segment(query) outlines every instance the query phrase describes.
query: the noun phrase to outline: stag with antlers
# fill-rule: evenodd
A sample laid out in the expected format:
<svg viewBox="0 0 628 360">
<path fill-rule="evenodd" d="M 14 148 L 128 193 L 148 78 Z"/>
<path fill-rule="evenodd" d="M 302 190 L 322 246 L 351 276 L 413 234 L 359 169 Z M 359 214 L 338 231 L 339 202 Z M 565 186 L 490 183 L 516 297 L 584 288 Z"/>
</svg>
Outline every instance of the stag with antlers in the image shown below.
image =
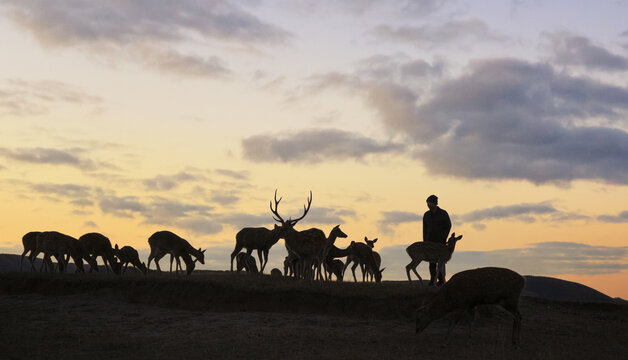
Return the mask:
<svg viewBox="0 0 628 360">
<path fill-rule="evenodd" d="M 277 201 L 277 191 L 276 189 L 274 200 L 274 209 L 272 201 L 270 204 L 270 210 L 274 214 L 273 219 L 281 224 L 279 228 L 279 237 L 285 239 L 285 244 L 289 254 L 294 254 L 298 259 L 298 268 L 294 270 L 298 278 L 303 278 L 312 279 L 314 274 L 312 272 L 312 266 L 317 266 L 317 274 L 318 278 L 323 279 L 321 268 L 322 254 L 327 243 L 327 238 L 322 230 L 314 228 L 301 231 L 294 230 L 294 226 L 308 214 L 312 200 L 312 193 L 311 191 L 304 208 L 303 215 L 295 219 L 284 220 L 278 211 L 278 206 L 282 198 Z"/>
</svg>

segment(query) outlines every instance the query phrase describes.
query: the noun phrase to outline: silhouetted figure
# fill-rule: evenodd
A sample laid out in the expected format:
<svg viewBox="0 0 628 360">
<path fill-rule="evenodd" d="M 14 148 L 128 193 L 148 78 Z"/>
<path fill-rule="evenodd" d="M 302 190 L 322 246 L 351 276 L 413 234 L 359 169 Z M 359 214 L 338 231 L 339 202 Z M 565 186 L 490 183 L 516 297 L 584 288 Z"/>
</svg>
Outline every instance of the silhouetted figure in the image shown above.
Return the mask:
<svg viewBox="0 0 628 360">
<path fill-rule="evenodd" d="M 423 241 L 445 244 L 452 226 L 451 221 L 447 212 L 438 206 L 438 197 L 435 195 L 430 195 L 426 200 L 429 210 L 423 214 Z M 437 263 L 435 262 L 430 262 L 429 268 L 430 272 L 430 285 L 434 285 Z M 443 285 L 445 280 L 443 275 L 439 273 L 438 282 L 439 285 Z"/>
</svg>

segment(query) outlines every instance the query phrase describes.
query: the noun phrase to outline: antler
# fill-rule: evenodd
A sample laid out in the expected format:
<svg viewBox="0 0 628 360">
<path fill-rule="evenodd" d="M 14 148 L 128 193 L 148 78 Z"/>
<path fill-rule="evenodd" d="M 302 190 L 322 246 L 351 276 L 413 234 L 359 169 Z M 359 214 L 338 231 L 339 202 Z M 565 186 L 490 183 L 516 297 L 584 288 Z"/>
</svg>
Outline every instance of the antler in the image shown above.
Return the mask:
<svg viewBox="0 0 628 360">
<path fill-rule="evenodd" d="M 304 212 L 302 216 L 298 218 L 293 220 L 288 220 L 290 221 L 292 226 L 296 225 L 296 223 L 305 217 L 309 210 L 311 205 L 312 199 L 312 193 L 310 189 L 310 194 L 307 201 L 307 208 L 305 204 L 304 207 Z"/>
<path fill-rule="evenodd" d="M 276 197 L 277 193 L 277 188 L 275 191 L 274 199 L 275 205 L 275 209 L 273 209 L 273 207 L 272 202 L 269 203 L 271 212 L 276 216 L 272 216 L 274 220 L 279 222 L 283 225 L 285 222 L 278 212 L 278 205 L 281 200 L 282 200 L 282 196 L 278 201 Z"/>
</svg>

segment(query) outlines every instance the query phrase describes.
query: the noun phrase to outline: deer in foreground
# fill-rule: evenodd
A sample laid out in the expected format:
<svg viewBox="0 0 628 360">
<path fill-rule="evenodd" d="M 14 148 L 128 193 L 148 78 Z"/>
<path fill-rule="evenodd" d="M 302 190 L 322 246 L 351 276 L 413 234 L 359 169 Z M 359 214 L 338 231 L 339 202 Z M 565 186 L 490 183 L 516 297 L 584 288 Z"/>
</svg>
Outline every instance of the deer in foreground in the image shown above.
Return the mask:
<svg viewBox="0 0 628 360">
<path fill-rule="evenodd" d="M 376 263 L 373 255 L 373 251 L 371 247 L 364 243 L 357 243 L 352 241 L 350 246 L 352 253 L 358 260 L 359 264 L 364 264 L 365 268 L 372 271 L 376 282 L 380 282 L 382 278 L 382 273 L 385 269 L 379 269 L 379 267 Z M 352 268 L 354 281 L 357 282 L 354 271 L 355 267 Z M 366 271 L 363 274 L 363 281 L 365 281 Z"/>
<path fill-rule="evenodd" d="M 281 277 L 283 276 L 281 270 L 277 268 L 273 268 L 270 273 L 271 276 L 276 277 Z"/>
<path fill-rule="evenodd" d="M 253 228 L 247 227 L 240 230 L 236 235 L 236 244 L 231 256 L 231 271 L 233 271 L 233 262 L 238 253 L 244 248 L 247 250 L 246 254 L 251 255 L 253 250 L 257 250 L 258 257 L 260 262 L 260 266 L 262 274 L 267 262 L 270 248 L 279 241 L 279 233 L 280 227 L 275 224 L 272 230 L 262 227 Z"/>
<path fill-rule="evenodd" d="M 319 264 L 324 265 L 325 269 L 325 280 L 328 280 L 327 275 L 328 273 L 327 268 L 328 260 L 327 262 L 328 255 L 334 245 L 337 238 L 347 238 L 347 235 L 340 229 L 340 225 L 336 225 L 330 232 L 329 236 L 327 237 L 325 246 L 322 250 L 317 260 Z"/>
<path fill-rule="evenodd" d="M 83 243 L 89 254 L 95 259 L 96 259 L 100 256 L 103 262 L 106 272 L 109 273 L 109 266 L 115 275 L 120 275 L 121 264 L 115 259 L 113 248 L 109 239 L 105 236 L 99 233 L 91 232 L 93 233 L 87 233 L 79 237 L 79 241 Z"/>
<path fill-rule="evenodd" d="M 180 266 L 179 258 L 183 259 L 186 265 L 187 276 L 191 274 L 195 267 L 195 262 L 198 261 L 202 264 L 204 264 L 204 256 L 205 250 L 198 249 L 198 250 L 191 246 L 188 241 L 169 231 L 159 231 L 150 236 L 148 240 L 151 250 L 149 257 L 148 256 L 147 268 L 150 269 L 150 262 L 154 259 L 158 271 L 161 272 L 159 265 L 159 260 L 167 254 L 173 255 L 177 261 L 178 266 Z M 190 255 L 194 256 L 196 260 L 192 260 Z"/>
<path fill-rule="evenodd" d="M 115 256 L 119 259 L 121 268 L 123 266 L 121 273 L 124 274 L 130 263 L 139 270 L 145 275 L 147 274 L 147 269 L 146 264 L 140 261 L 138 252 L 133 247 L 129 246 L 124 246 L 120 249 L 116 243 L 113 251 Z"/>
<path fill-rule="evenodd" d="M 244 252 L 239 252 L 236 257 L 236 265 L 237 273 L 244 269 L 248 273 L 257 273 L 259 272 L 257 267 L 256 262 L 254 257 Z"/>
<path fill-rule="evenodd" d="M 31 256 L 36 253 L 37 247 L 37 239 L 41 233 L 37 231 L 35 232 L 29 232 L 25 234 L 22 238 L 22 242 L 23 244 L 24 250 L 21 255 L 20 260 L 19 271 L 22 271 L 23 267 L 23 260 L 27 253 L 29 254 L 27 258 L 31 265 L 31 271 L 36 271 L 34 264 L 34 255 L 31 259 Z"/>
<path fill-rule="evenodd" d="M 345 265 L 343 271 L 343 275 L 350 263 L 354 263 L 351 269 L 355 280 L 355 269 L 359 264 L 361 271 L 363 275 L 363 280 L 365 279 L 365 275 L 367 272 L 365 264 L 361 263 L 359 258 L 355 255 L 352 254 L 347 257 L 347 261 Z M 365 235 L 364 239 L 364 243 L 373 250 L 375 242 L 377 242 L 378 238 L 371 240 L 370 241 Z M 379 268 L 381 261 L 380 257 L 380 263 L 377 263 L 377 267 Z M 379 256 L 379 254 L 376 255 Z"/>
<path fill-rule="evenodd" d="M 414 243 L 407 247 L 406 251 L 411 258 L 411 262 L 406 267 L 407 276 L 409 281 L 412 282 L 410 273 L 411 269 L 421 282 L 423 284 L 422 279 L 416 270 L 419 264 L 423 261 L 437 263 L 437 270 L 435 275 L 435 279 L 439 278 L 439 274 L 442 274 L 442 278 L 445 279 L 445 269 L 446 263 L 450 260 L 455 249 L 456 243 L 462 238 L 462 234 L 456 238 L 455 233 L 452 233 L 446 244 L 431 242 L 427 242 L 423 241 Z"/>
<path fill-rule="evenodd" d="M 421 307 L 416 312 L 416 334 L 420 333 L 433 321 L 453 312 L 464 312 L 471 313 L 476 306 L 483 305 L 501 305 L 514 318 L 512 337 L 513 346 L 518 346 L 520 341 L 521 317 L 519 310 L 519 299 L 525 283 L 525 279 L 517 273 L 509 269 L 493 267 L 486 267 L 459 272 L 452 276 L 450 280 Z M 470 338 L 472 322 L 470 323 L 469 334 Z"/>
<path fill-rule="evenodd" d="M 270 210 L 274 214 L 273 219 L 281 224 L 279 228 L 279 237 L 284 239 L 286 248 L 289 254 L 296 256 L 298 265 L 295 273 L 297 278 L 302 278 L 313 279 L 312 266 L 317 264 L 317 275 L 322 280 L 321 265 L 322 260 L 321 256 L 327 242 L 327 238 L 322 230 L 314 228 L 302 231 L 295 230 L 294 227 L 298 222 L 306 216 L 310 208 L 312 200 L 312 195 L 311 190 L 304 209 L 303 215 L 296 219 L 292 219 L 284 220 L 278 212 L 278 206 L 282 198 L 277 200 L 277 191 L 275 191 L 274 204 L 270 201 Z"/>
</svg>

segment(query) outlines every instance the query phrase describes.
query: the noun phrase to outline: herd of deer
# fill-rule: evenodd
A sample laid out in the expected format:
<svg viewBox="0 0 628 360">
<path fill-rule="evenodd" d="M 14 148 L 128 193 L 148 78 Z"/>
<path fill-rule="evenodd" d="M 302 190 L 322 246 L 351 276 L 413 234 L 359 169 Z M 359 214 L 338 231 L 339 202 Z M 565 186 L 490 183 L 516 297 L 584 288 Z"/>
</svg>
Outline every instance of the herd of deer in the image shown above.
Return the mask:
<svg viewBox="0 0 628 360">
<path fill-rule="evenodd" d="M 311 190 L 302 214 L 299 218 L 285 220 L 278 212 L 279 201 L 275 190 L 274 204 L 270 201 L 270 209 L 276 222 L 272 230 L 262 227 L 244 228 L 237 233 L 235 249 L 231 254 L 231 272 L 236 259 L 237 271 L 258 272 L 255 260 L 251 254 L 253 250 L 257 250 L 260 266 L 259 272 L 263 272 L 268 260 L 269 249 L 283 238 L 289 255 L 285 258 L 283 275 L 302 279 L 331 280 L 333 273 L 338 281 L 342 281 L 346 269 L 353 263 L 351 270 L 356 283 L 355 269 L 360 265 L 363 280 L 380 282 L 384 269 L 380 269 L 381 257 L 373 248 L 377 238 L 370 240 L 364 237 L 364 243 L 352 241 L 348 247 L 341 249 L 334 245 L 336 239 L 348 237 L 338 226 L 333 227 L 328 237 L 321 229 L 313 228 L 299 231 L 293 227 L 308 214 L 312 201 Z M 84 272 L 84 260 L 90 267 L 90 272 L 98 270 L 96 258 L 100 256 L 108 273 L 110 269 L 116 274 L 124 273 L 130 263 L 145 275 L 153 259 L 160 273 L 159 259 L 170 254 L 170 272 L 176 259 L 175 273 L 182 269 L 181 258 L 185 264 L 188 276 L 194 269 L 197 261 L 204 265 L 204 250 L 194 248 L 188 241 L 169 231 L 159 231 L 149 237 L 150 253 L 147 264 L 141 262 L 137 251 L 130 246 L 114 247 L 106 236 L 98 233 L 87 233 L 77 239 L 55 231 L 28 232 L 22 239 L 24 247 L 19 266 L 21 272 L 26 254 L 31 266 L 31 271 L 35 270 L 35 259 L 41 252 L 44 258 L 38 271 L 65 271 L 71 257 L 78 272 Z M 432 297 L 416 311 L 416 333 L 420 332 L 434 320 L 453 312 L 458 314 L 447 334 L 464 314 L 472 317 L 476 306 L 487 304 L 499 304 L 514 317 L 512 341 L 516 346 L 519 342 L 521 316 L 518 309 L 518 300 L 524 285 L 524 278 L 511 270 L 500 268 L 481 268 L 457 273 Z M 434 278 L 441 274 L 445 279 L 445 265 L 451 258 L 457 242 L 463 237 L 453 233 L 445 244 L 426 242 L 415 242 L 405 249 L 412 261 L 406 266 L 407 279 L 412 282 L 410 271 L 414 272 L 422 285 L 422 279 L 415 268 L 422 262 L 437 263 L 437 273 Z M 272 269 L 271 275 L 282 275 L 280 269 Z M 346 264 L 338 258 L 347 257 Z M 57 264 L 53 264 L 52 257 L 56 258 Z M 471 337 L 471 322 L 468 329 Z"/>
</svg>

